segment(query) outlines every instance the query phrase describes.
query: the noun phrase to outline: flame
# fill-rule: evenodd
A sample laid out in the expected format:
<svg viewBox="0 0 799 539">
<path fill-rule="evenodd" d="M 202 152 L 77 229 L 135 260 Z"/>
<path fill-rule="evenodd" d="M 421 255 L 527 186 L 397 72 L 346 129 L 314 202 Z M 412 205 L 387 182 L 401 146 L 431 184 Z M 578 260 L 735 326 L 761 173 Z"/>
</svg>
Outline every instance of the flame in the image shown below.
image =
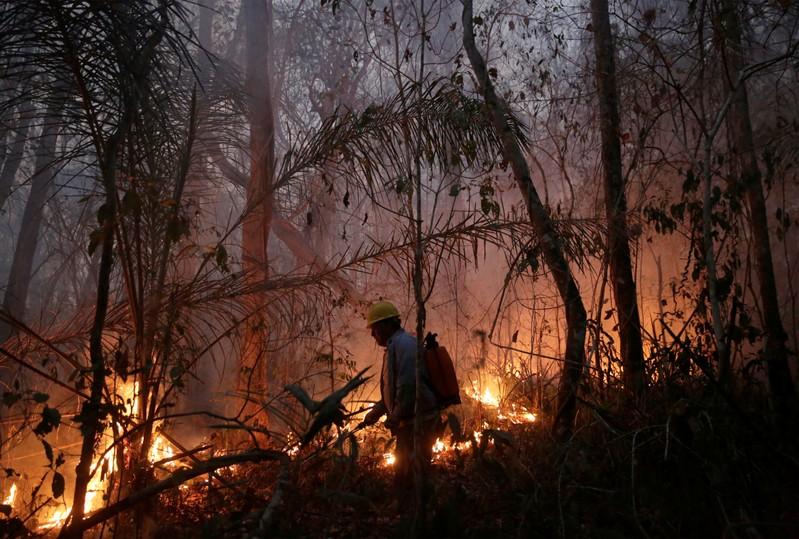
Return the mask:
<svg viewBox="0 0 799 539">
<path fill-rule="evenodd" d="M 486 387 L 481 393 L 476 382 L 472 382 L 472 386 L 471 391 L 465 388 L 465 392 L 474 400 L 480 403 L 487 408 L 493 408 L 497 409 L 497 419 L 515 424 L 522 424 L 535 422 L 537 418 L 535 414 L 523 406 L 512 403 L 509 405 L 501 403 L 499 399 L 491 392 L 490 388 Z"/>
<path fill-rule="evenodd" d="M 435 443 L 433 446 L 432 450 L 434 454 L 436 454 L 441 453 L 447 449 L 447 445 L 439 438 L 437 438 Z"/>
<path fill-rule="evenodd" d="M 479 390 L 477 382 L 472 382 L 472 386 L 471 391 L 465 390 L 470 397 L 487 407 L 494 408 L 498 408 L 500 403 L 499 399 L 491 392 L 490 388 L 486 387 L 482 393 Z"/>
<path fill-rule="evenodd" d="M 103 442 L 99 445 L 96 460 L 92 463 L 90 480 L 87 489 L 84 506 L 84 512 L 89 513 L 102 507 L 105 502 L 103 495 L 108 487 L 109 476 L 117 471 L 117 451 L 121 449 L 119 445 L 112 448 L 114 436 L 110 425 L 102 435 Z M 118 387 L 118 394 L 122 398 L 125 413 L 132 418 L 138 406 L 138 383 L 125 383 Z M 63 526 L 72 509 L 71 502 L 51 512 L 44 522 L 38 526 L 38 530 L 48 530 Z"/>
<path fill-rule="evenodd" d="M 394 465 L 396 461 L 396 457 L 393 452 L 388 452 L 383 454 L 383 466 L 386 467 L 390 467 Z"/>
<path fill-rule="evenodd" d="M 70 508 L 66 508 L 57 510 L 51 514 L 50 519 L 38 527 L 39 530 L 48 530 L 57 527 L 63 526 L 66 520 L 70 513 Z"/>
<path fill-rule="evenodd" d="M 109 476 L 117 471 L 118 451 L 122 449 L 119 445 L 112 447 L 114 439 L 113 433 L 110 426 L 102 435 L 103 442 L 98 447 L 98 457 L 92 465 L 92 471 L 91 478 L 87 487 L 84 510 L 87 514 L 100 508 L 105 504 L 104 495 L 108 487 Z M 155 433 L 147 458 L 151 463 L 170 459 L 176 455 L 175 448 L 164 436 L 157 432 L 160 427 L 157 423 L 154 427 Z M 121 398 L 125 414 L 129 417 L 134 418 L 139 406 L 139 386 L 137 382 L 120 384 L 117 388 L 117 395 Z M 70 504 L 63 504 L 60 508 L 53 510 L 39 526 L 38 530 L 49 530 L 63 525 L 73 509 Z M 5 503 L 10 506 L 16 493 L 16 485 L 13 484 Z M 168 467 L 177 465 L 173 461 L 163 464 Z M 123 425 L 118 425 L 119 429 L 123 430 Z"/>
<path fill-rule="evenodd" d="M 471 448 L 473 442 L 469 440 L 462 442 L 458 442 L 451 444 L 438 438 L 432 448 L 434 456 L 434 459 L 439 459 L 450 452 L 457 451 L 463 451 Z"/>
<path fill-rule="evenodd" d="M 165 437 L 157 433 L 151 445 L 148 455 L 148 460 L 153 463 L 172 458 L 175 454 L 174 449 L 171 444 L 167 441 Z M 170 465 L 174 465 L 174 462 L 166 462 L 165 466 L 169 467 Z"/>
<path fill-rule="evenodd" d="M 123 406 L 128 417 L 134 418 L 139 410 L 139 382 L 125 383 L 121 392 L 121 396 L 123 397 Z"/>
<path fill-rule="evenodd" d="M 510 410 L 503 410 L 498 414 L 497 419 L 509 421 L 514 424 L 534 423 L 538 417 L 523 406 L 518 406 L 515 404 L 511 404 Z"/>
<path fill-rule="evenodd" d="M 13 506 L 16 497 L 17 491 L 17 487 L 16 483 L 13 483 L 6 498 L 3 500 L 3 505 Z"/>
</svg>

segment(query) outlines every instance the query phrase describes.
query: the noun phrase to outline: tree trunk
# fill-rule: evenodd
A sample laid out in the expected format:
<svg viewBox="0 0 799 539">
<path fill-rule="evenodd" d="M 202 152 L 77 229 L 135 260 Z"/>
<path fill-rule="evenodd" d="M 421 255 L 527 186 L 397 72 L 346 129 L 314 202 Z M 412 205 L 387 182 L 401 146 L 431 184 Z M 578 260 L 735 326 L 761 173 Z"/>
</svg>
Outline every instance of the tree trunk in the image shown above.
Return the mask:
<svg viewBox="0 0 799 539">
<path fill-rule="evenodd" d="M 627 206 L 621 156 L 620 125 L 613 40 L 610 25 L 607 0 L 591 0 L 592 21 L 596 62 L 595 73 L 598 94 L 606 213 L 608 225 L 608 259 L 614 297 L 617 310 L 620 342 L 620 352 L 624 370 L 623 378 L 626 388 L 639 398 L 645 386 L 643 351 L 635 280 L 632 273 L 628 229 L 626 219 Z"/>
<path fill-rule="evenodd" d="M 274 173 L 274 125 L 270 73 L 272 10 L 271 0 L 246 0 L 241 7 L 246 10 L 246 89 L 249 101 L 250 139 L 250 175 L 247 187 L 247 204 L 243 221 L 242 244 L 242 262 L 246 277 L 255 289 L 245 300 L 248 312 L 253 314 L 245 322 L 240 364 L 239 389 L 259 400 L 266 390 L 266 370 L 265 345 L 266 335 L 265 304 L 263 292 L 257 289 L 268 277 L 267 249 L 272 210 L 272 185 Z M 257 422 L 265 423 L 265 417 L 257 402 L 251 402 L 244 408 L 245 417 L 253 417 Z"/>
<path fill-rule="evenodd" d="M 732 151 L 737 160 L 750 212 L 750 224 L 755 253 L 754 259 L 763 309 L 765 340 L 762 355 L 766 361 L 769 385 L 777 413 L 783 421 L 795 421 L 797 417 L 797 396 L 788 364 L 787 336 L 783 327 L 771 253 L 766 204 L 761 181 L 761 172 L 758 165 L 750 116 L 748 97 L 745 80 L 737 84 L 737 80 L 744 67 L 744 55 L 741 36 L 742 32 L 737 3 L 730 0 L 721 0 L 725 27 L 726 75 L 724 79 L 728 89 L 734 93 L 728 117 L 731 135 Z"/>
<path fill-rule="evenodd" d="M 25 147 L 28 137 L 29 130 L 34 111 L 29 104 L 21 103 L 18 107 L 19 114 L 14 135 L 7 149 L 0 173 L 0 211 L 4 207 L 5 203 L 9 197 L 11 192 L 16 174 L 23 159 Z M 37 167 L 37 171 L 42 169 Z"/>
<path fill-rule="evenodd" d="M 36 152 L 35 171 L 31 181 L 31 191 L 25 206 L 19 234 L 17 240 L 3 303 L 3 309 L 14 318 L 24 321 L 33 264 L 46 202 L 51 183 L 56 173 L 54 167 L 59 121 L 64 102 L 63 97 L 56 97 L 48 107 L 45 116 L 45 122 Z M 0 342 L 5 341 L 13 332 L 8 325 L 0 323 Z"/>
<path fill-rule="evenodd" d="M 530 172 L 522 150 L 507 121 L 511 114 L 508 106 L 496 92 L 490 80 L 484 59 L 477 49 L 474 39 L 472 15 L 472 0 L 464 0 L 462 23 L 464 27 L 464 45 L 475 73 L 493 125 L 502 142 L 504 158 L 510 163 L 515 179 L 524 198 L 530 221 L 536 235 L 540 240 L 544 260 L 551 271 L 565 308 L 567 327 L 565 361 L 558 388 L 558 410 L 552 427 L 557 439 L 564 441 L 572 435 L 577 406 L 576 396 L 585 358 L 586 313 L 579 289 L 566 260 L 561 240 L 532 182 Z"/>
<path fill-rule="evenodd" d="M 103 220 L 100 224 L 103 231 L 103 238 L 98 280 L 97 300 L 94 320 L 90 335 L 90 343 L 91 378 L 89 399 L 83 403 L 80 415 L 81 432 L 83 436 L 79 460 L 76 470 L 75 486 L 70 524 L 62 528 L 59 538 L 65 539 L 82 538 L 83 531 L 80 526 L 85 514 L 85 504 L 95 446 L 98 438 L 102 431 L 102 421 L 106 414 L 102 405 L 106 371 L 102 339 L 108 307 L 111 275 L 113 267 L 114 228 L 117 212 L 116 171 L 119 143 L 123 132 L 127 130 L 127 120 L 123 119 L 121 124 L 125 129 L 120 128 L 110 139 L 104 148 L 105 162 L 101 164 L 101 168 L 105 193 L 105 208 Z"/>
</svg>

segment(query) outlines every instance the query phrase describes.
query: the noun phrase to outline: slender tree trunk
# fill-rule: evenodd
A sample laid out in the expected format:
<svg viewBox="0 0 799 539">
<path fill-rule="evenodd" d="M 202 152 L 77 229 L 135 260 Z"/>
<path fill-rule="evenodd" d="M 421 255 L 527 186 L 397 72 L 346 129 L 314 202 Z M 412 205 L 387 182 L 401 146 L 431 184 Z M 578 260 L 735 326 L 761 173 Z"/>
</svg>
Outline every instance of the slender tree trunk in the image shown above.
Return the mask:
<svg viewBox="0 0 799 539">
<path fill-rule="evenodd" d="M 765 341 L 762 353 L 766 361 L 769 385 L 776 409 L 782 420 L 796 421 L 798 412 L 796 388 L 793 384 L 788 363 L 787 336 L 782 323 L 780 305 L 774 273 L 769 234 L 767 212 L 751 123 L 747 91 L 745 81 L 736 86 L 737 80 L 745 65 L 741 25 L 738 9 L 739 4 L 730 0 L 722 0 L 721 5 L 725 27 L 726 76 L 725 81 L 729 90 L 735 92 L 728 116 L 730 127 L 732 150 L 737 159 L 750 213 L 750 224 L 754 248 L 754 258 L 764 316 Z"/>
<path fill-rule="evenodd" d="M 472 0 L 464 0 L 462 23 L 464 27 L 464 45 L 475 73 L 493 125 L 502 142 L 504 158 L 510 163 L 516 181 L 525 201 L 530 221 L 536 235 L 540 240 L 543 257 L 552 274 L 564 305 L 567 323 L 565 361 L 558 388 L 558 409 L 553 426 L 555 436 L 562 441 L 572 435 L 577 406 L 577 392 L 585 360 L 586 313 L 579 289 L 566 260 L 562 243 L 547 211 L 543 205 L 532 181 L 530 172 L 522 150 L 507 121 L 511 114 L 509 107 L 501 97 L 497 95 L 489 77 L 485 62 L 475 45 L 472 16 Z"/>
<path fill-rule="evenodd" d="M 28 141 L 28 135 L 34 111 L 29 104 L 23 103 L 17 107 L 18 111 L 18 116 L 13 138 L 8 146 L 5 158 L 2 162 L 2 168 L 0 171 L 0 211 L 3 208 L 11 192 L 16 174 L 23 159 L 26 142 Z M 49 126 L 45 126 L 46 131 Z M 37 166 L 37 171 L 40 170 Z"/>
<path fill-rule="evenodd" d="M 94 321 L 90 335 L 91 382 L 89 400 L 84 402 L 81 411 L 81 431 L 83 436 L 79 460 L 76 470 L 75 486 L 70 524 L 63 528 L 59 537 L 72 539 L 82 537 L 83 531 L 80 527 L 85 511 L 85 501 L 91 474 L 91 466 L 94 455 L 94 448 L 102 427 L 102 420 L 106 413 L 102 410 L 103 390 L 105 383 L 105 364 L 102 340 L 109 300 L 111 275 L 113 267 L 114 227 L 117 211 L 116 173 L 118 148 L 121 135 L 118 131 L 104 148 L 104 161 L 101 166 L 105 191 L 105 205 L 104 218 L 102 222 L 103 238 L 98 280 L 97 301 Z M 128 123 L 123 120 L 122 125 Z"/>
<path fill-rule="evenodd" d="M 415 506 L 412 530 L 412 537 L 422 537 L 427 521 L 426 493 L 428 479 L 425 473 L 425 450 L 422 446 L 426 441 L 423 435 L 423 419 L 422 415 L 423 389 L 424 336 L 426 318 L 426 300 L 423 293 L 424 279 L 423 265 L 425 245 L 422 232 L 422 173 L 421 166 L 422 158 L 421 137 L 419 137 L 415 148 L 413 148 L 415 209 L 411 211 L 414 240 L 414 266 L 413 279 L 414 297 L 417 311 L 416 320 L 416 329 L 417 349 L 415 365 L 415 398 L 413 432 L 413 470 L 415 497 Z M 426 22 L 425 0 L 420 0 L 421 30 L 420 64 L 416 99 L 422 100 L 423 94 L 423 84 L 425 73 L 425 54 L 427 33 Z"/>
<path fill-rule="evenodd" d="M 24 320 L 33 264 L 45 207 L 53 178 L 56 174 L 54 167 L 58 134 L 59 119 L 64 103 L 63 97 L 56 97 L 47 109 L 45 116 L 45 123 L 36 152 L 35 171 L 31 181 L 31 191 L 25 206 L 20 229 L 15 248 L 3 303 L 3 309 L 16 319 Z M 0 342 L 6 340 L 12 332 L 8 325 L 0 323 Z"/>
<path fill-rule="evenodd" d="M 624 370 L 625 387 L 639 398 L 645 388 L 645 376 L 639 312 L 637 302 L 636 284 L 632 272 L 628 229 L 626 219 L 627 206 L 621 156 L 620 121 L 619 116 L 614 47 L 610 25 L 607 0 L 591 0 L 592 21 L 596 62 L 595 74 L 598 93 L 606 213 L 608 225 L 608 258 L 614 296 L 618 316 L 620 343 L 620 352 Z"/>
<path fill-rule="evenodd" d="M 198 40 L 201 48 L 196 55 L 197 70 L 200 86 L 197 90 L 197 132 L 194 153 L 189 174 L 186 180 L 185 202 L 196 215 L 200 225 L 191 228 L 191 241 L 196 245 L 214 245 L 217 239 L 210 224 L 213 220 L 217 201 L 214 190 L 209 188 L 209 171 L 208 158 L 211 153 L 210 142 L 215 135 L 208 121 L 209 117 L 210 95 L 213 83 L 214 68 L 208 55 L 214 53 L 213 26 L 216 4 L 216 0 L 201 0 L 197 5 L 198 19 Z M 212 399 L 212 385 L 205 382 L 216 377 L 211 354 L 207 354 L 198 360 L 194 370 L 195 375 L 188 378 L 186 382 L 186 397 L 178 400 L 178 410 L 188 412 L 194 410 L 195 403 L 208 402 Z M 179 258 L 177 272 L 180 279 L 193 279 L 201 266 L 201 258 L 193 256 Z M 194 313 L 190 316 L 194 319 L 203 319 L 203 315 Z"/>
<path fill-rule="evenodd" d="M 168 226 L 161 240 L 161 250 L 157 259 L 156 278 L 154 284 L 147 294 L 148 298 L 143 319 L 144 324 L 141 348 L 143 354 L 139 359 L 139 365 L 145 365 L 154 354 L 156 333 L 159 325 L 159 315 L 162 309 L 168 268 L 173 246 L 173 240 L 168 231 Z M 142 404 L 142 419 L 148 421 L 142 436 L 143 441 L 140 450 L 140 458 L 144 462 L 151 446 L 154 423 L 150 422 L 155 416 L 159 390 L 164 376 L 164 369 L 168 362 L 166 357 L 168 345 L 171 341 L 171 321 L 167 326 L 161 350 L 165 355 L 160 358 L 159 376 L 148 375 L 143 378 L 146 382 L 141 385 L 139 397 L 143 403 L 149 400 L 149 406 Z M 168 220 L 176 224 L 179 219 L 184 190 L 191 164 L 192 151 L 196 135 L 197 107 L 196 92 L 192 96 L 190 117 L 188 122 L 186 140 L 172 197 L 174 202 Z M 169 318 L 172 322 L 177 316 L 178 310 L 173 302 L 169 302 Z M 143 281 L 139 286 L 144 287 Z"/>
<path fill-rule="evenodd" d="M 63 19 L 57 19 L 66 43 L 65 55 L 79 93 L 85 121 L 90 129 L 105 193 L 104 208 L 99 214 L 102 237 L 95 316 L 90 335 L 90 398 L 84 402 L 78 417 L 82 439 L 79 460 L 77 465 L 71 517 L 58 536 L 62 539 L 80 539 L 83 535 L 82 523 L 85 513 L 85 504 L 97 442 L 103 431 L 105 419 L 109 412 L 103 402 L 105 385 L 106 365 L 103 347 L 103 338 L 111 289 L 111 279 L 114 257 L 115 230 L 118 217 L 117 173 L 122 147 L 131 130 L 142 104 L 139 100 L 144 97 L 139 88 L 130 88 L 129 81 L 147 81 L 152 59 L 166 31 L 168 12 L 163 1 L 159 7 L 157 24 L 149 28 L 150 32 L 144 46 L 136 42 L 135 21 L 132 17 L 119 26 L 122 32 L 109 34 L 119 55 L 123 49 L 135 58 L 133 62 L 121 62 L 119 57 L 115 58 L 119 65 L 131 69 L 116 81 L 120 97 L 121 113 L 112 133 L 106 138 L 99 126 L 100 119 L 96 113 L 94 98 L 88 88 L 83 65 L 74 53 L 74 44 L 65 30 Z"/>
<path fill-rule="evenodd" d="M 240 365 L 239 388 L 256 398 L 263 395 L 267 385 L 265 347 L 266 333 L 265 304 L 263 293 L 256 289 L 268 279 L 268 265 L 267 250 L 272 210 L 272 185 L 274 173 L 274 124 L 271 88 L 270 57 L 272 53 L 272 7 L 271 0 L 245 0 L 241 7 L 246 10 L 246 90 L 249 98 L 250 132 L 250 175 L 247 187 L 247 200 L 246 215 L 243 222 L 242 257 L 246 277 L 256 290 L 245 299 L 248 311 L 254 313 L 245 323 Z M 255 416 L 257 422 L 265 422 L 265 418 L 257 403 L 249 403 L 245 408 L 245 416 Z"/>
</svg>

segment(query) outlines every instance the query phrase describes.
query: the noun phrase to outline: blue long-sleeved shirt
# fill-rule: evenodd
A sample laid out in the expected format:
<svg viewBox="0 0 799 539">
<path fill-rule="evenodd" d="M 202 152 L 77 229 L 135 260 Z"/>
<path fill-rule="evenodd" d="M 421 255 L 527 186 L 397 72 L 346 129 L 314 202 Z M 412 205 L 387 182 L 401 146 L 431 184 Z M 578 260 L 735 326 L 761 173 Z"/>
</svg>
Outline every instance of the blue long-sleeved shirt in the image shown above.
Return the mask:
<svg viewBox="0 0 799 539">
<path fill-rule="evenodd" d="M 381 395 L 389 420 L 395 422 L 399 422 L 413 418 L 415 406 L 416 374 L 415 369 L 417 346 L 417 339 L 400 328 L 388 339 L 381 376 Z M 423 363 L 422 409 L 426 412 L 437 409 L 437 400 L 429 384 L 426 370 Z"/>
</svg>

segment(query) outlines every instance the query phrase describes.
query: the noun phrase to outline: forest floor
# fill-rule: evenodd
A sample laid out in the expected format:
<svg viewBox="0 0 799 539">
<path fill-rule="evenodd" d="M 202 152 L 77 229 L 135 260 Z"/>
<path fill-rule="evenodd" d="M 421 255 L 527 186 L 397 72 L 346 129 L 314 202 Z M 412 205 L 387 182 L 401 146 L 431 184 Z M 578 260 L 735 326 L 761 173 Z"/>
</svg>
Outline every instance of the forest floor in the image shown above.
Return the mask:
<svg viewBox="0 0 799 539">
<path fill-rule="evenodd" d="M 771 426 L 756 400 L 746 409 L 733 409 L 716 399 L 701 397 L 673 399 L 671 405 L 643 413 L 618 406 L 616 412 L 584 401 L 574 437 L 566 445 L 552 440 L 545 421 L 513 426 L 465 452 L 450 451 L 436 458 L 429 478 L 432 488 L 424 537 L 456 538 L 651 537 L 715 537 L 734 538 L 799 537 L 799 453 L 796 434 Z M 292 465 L 291 481 L 268 536 L 292 538 L 384 538 L 408 536 L 411 513 L 399 511 L 409 500 L 397 501 L 391 471 L 380 454 L 381 432 L 376 428 L 355 453 L 332 449 L 307 458 L 300 453 Z M 276 485 L 277 469 L 272 464 L 241 467 L 227 476 L 228 489 L 204 482 L 162 496 L 157 509 L 164 515 L 154 537 L 241 537 L 251 534 Z"/>
</svg>

